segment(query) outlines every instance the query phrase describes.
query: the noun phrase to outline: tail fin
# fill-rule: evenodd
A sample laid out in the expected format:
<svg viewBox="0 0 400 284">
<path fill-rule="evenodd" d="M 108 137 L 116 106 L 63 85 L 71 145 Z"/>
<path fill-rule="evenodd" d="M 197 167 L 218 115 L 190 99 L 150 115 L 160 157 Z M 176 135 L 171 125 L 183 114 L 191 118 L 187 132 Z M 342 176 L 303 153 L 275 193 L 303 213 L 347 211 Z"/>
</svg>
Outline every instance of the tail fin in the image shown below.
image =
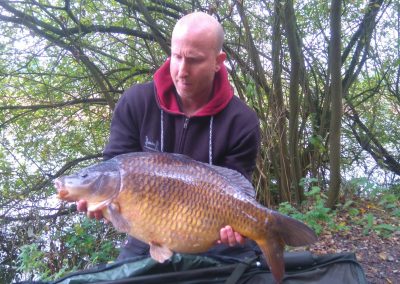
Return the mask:
<svg viewBox="0 0 400 284">
<path fill-rule="evenodd" d="M 268 236 L 265 240 L 257 241 L 257 243 L 264 255 L 271 272 L 275 279 L 277 283 L 281 283 L 284 275 L 285 270 L 283 254 L 284 250 L 284 244 L 275 233 L 271 234 L 268 234 Z"/>
<path fill-rule="evenodd" d="M 266 225 L 267 236 L 262 240 L 257 240 L 257 243 L 266 258 L 267 262 L 274 277 L 277 283 L 281 283 L 284 275 L 285 269 L 283 254 L 285 245 L 294 246 L 302 246 L 311 244 L 317 240 L 317 237 L 313 230 L 303 223 L 299 221 L 274 211 L 269 211 L 267 217 L 265 225 Z"/>
<path fill-rule="evenodd" d="M 303 223 L 297 220 L 287 216 L 274 211 L 272 211 L 267 224 L 267 230 L 272 230 L 278 233 L 280 237 L 286 245 L 293 246 L 302 246 L 309 245 L 313 243 L 317 240 L 317 236 L 313 230 Z"/>
</svg>

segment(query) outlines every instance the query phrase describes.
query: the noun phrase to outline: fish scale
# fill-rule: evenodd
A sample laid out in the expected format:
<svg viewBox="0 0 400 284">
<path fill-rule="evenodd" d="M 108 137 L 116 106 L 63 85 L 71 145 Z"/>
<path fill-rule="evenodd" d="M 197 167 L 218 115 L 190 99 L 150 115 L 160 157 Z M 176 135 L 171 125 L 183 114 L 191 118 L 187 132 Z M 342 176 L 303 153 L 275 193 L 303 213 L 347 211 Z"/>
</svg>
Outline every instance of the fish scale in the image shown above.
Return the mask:
<svg viewBox="0 0 400 284">
<path fill-rule="evenodd" d="M 155 238 L 151 241 L 164 244 L 173 250 L 179 248 L 175 240 L 172 240 L 171 235 L 176 235 L 177 224 L 187 224 L 181 229 L 185 231 L 181 235 L 189 236 L 196 235 L 199 242 L 203 242 L 204 246 L 194 243 L 185 248 L 186 252 L 194 253 L 203 251 L 205 246 L 207 249 L 218 237 L 217 233 L 210 235 L 208 232 L 218 232 L 221 227 L 230 224 L 233 228 L 238 227 L 237 221 L 246 224 L 244 217 L 237 219 L 239 214 L 233 214 L 237 211 L 231 210 L 226 210 L 227 207 L 240 208 L 237 199 L 233 199 L 228 195 L 219 190 L 223 184 L 222 182 L 212 183 L 213 179 L 208 179 L 209 182 L 204 182 L 200 179 L 200 175 L 204 174 L 204 170 L 198 167 L 185 167 L 180 175 L 178 179 L 170 177 L 175 169 L 164 161 L 157 160 L 154 164 L 161 163 L 167 165 L 162 170 L 158 169 L 158 175 L 152 173 L 148 175 L 148 179 L 155 180 L 159 180 L 161 184 L 155 184 L 151 187 L 143 187 L 148 190 L 148 196 L 153 196 L 153 200 L 147 202 L 152 204 L 150 212 L 143 211 L 143 216 L 160 216 L 159 212 L 170 212 L 159 231 L 155 231 L 154 225 L 160 225 L 160 221 L 152 217 L 150 218 L 142 217 L 143 222 L 132 226 L 134 228 L 141 227 L 138 230 L 132 229 L 131 235 L 139 235 L 139 240 L 148 239 L 150 236 L 142 236 L 142 231 L 150 231 L 154 234 L 159 235 L 165 235 L 164 239 Z M 216 220 L 215 215 L 219 215 L 221 221 L 212 223 L 200 222 L 209 219 L 205 216 L 208 212 L 215 213 L 208 218 Z M 198 178 L 198 184 L 191 183 L 186 181 L 191 181 L 194 177 Z M 191 208 L 190 215 L 183 212 L 183 208 Z M 245 226 L 249 227 L 246 232 L 250 233 L 253 226 Z M 138 166 L 129 164 L 125 166 L 130 168 Z M 147 224 L 152 224 L 152 229 L 147 228 Z M 214 203 L 224 204 L 223 208 Z M 191 241 L 180 238 L 180 241 Z M 177 163 L 177 167 L 181 167 L 181 163 Z M 132 185 L 137 189 L 140 185 Z M 137 183 L 143 185 L 143 180 Z M 186 175 L 190 176 L 190 179 L 186 178 Z M 230 186 L 225 182 L 224 186 Z M 142 208 L 138 210 L 142 213 Z M 144 184 L 148 184 L 145 180 Z"/>
<path fill-rule="evenodd" d="M 120 155 L 112 159 L 84 169 L 72 175 L 59 178 L 54 182 L 60 198 L 67 201 L 87 200 L 89 211 L 102 210 L 105 217 L 110 220 L 117 230 L 125 232 L 150 245 L 150 256 L 161 263 L 170 257 L 173 252 L 190 253 L 206 252 L 220 237 L 220 229 L 228 224 L 238 233 L 255 241 L 262 251 L 277 282 L 281 283 L 284 273 L 283 251 L 285 245 L 302 246 L 313 243 L 316 239 L 315 233 L 303 223 L 262 206 L 255 199 L 253 186 L 239 173 L 232 170 L 199 162 L 178 154 L 140 152 Z"/>
</svg>

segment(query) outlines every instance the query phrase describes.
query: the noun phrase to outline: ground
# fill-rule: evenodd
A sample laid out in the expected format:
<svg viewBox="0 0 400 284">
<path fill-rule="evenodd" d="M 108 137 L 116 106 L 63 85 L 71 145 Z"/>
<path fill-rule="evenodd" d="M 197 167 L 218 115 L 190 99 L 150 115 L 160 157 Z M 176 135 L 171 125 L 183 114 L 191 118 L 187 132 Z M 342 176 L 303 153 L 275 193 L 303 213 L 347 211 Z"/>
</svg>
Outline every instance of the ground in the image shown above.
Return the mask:
<svg viewBox="0 0 400 284">
<path fill-rule="evenodd" d="M 365 200 L 361 201 L 359 200 L 354 204 L 360 214 L 351 215 L 348 210 L 341 210 L 336 217 L 336 221 L 342 224 L 347 229 L 332 232 L 328 229 L 323 232 L 319 237 L 319 241 L 310 247 L 311 252 L 316 255 L 329 253 L 354 252 L 365 273 L 368 283 L 377 284 L 400 284 L 400 218 L 392 214 L 393 210 L 377 204 L 376 202 Z M 381 224 L 390 224 L 392 228 L 398 228 L 392 231 L 385 229 L 385 225 Z M 366 216 L 374 216 L 374 218 L 366 218 Z"/>
</svg>

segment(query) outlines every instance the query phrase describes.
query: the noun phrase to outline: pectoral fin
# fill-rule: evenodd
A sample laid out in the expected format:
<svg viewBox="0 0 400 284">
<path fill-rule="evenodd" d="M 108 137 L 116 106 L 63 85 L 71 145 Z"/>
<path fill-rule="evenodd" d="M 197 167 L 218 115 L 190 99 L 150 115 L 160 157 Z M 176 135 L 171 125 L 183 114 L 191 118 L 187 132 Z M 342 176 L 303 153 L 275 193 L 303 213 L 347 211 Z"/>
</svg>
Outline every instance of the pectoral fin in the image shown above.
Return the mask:
<svg viewBox="0 0 400 284">
<path fill-rule="evenodd" d="M 152 258 L 158 262 L 162 263 L 170 258 L 173 254 L 173 253 L 170 249 L 165 246 L 159 244 L 155 242 L 151 242 L 149 243 L 150 247 L 150 254 Z"/>
<path fill-rule="evenodd" d="M 128 221 L 120 214 L 120 208 L 118 203 L 114 202 L 107 206 L 107 213 L 105 217 L 110 221 L 117 230 L 121 232 L 128 233 L 130 230 L 130 225 Z"/>
</svg>

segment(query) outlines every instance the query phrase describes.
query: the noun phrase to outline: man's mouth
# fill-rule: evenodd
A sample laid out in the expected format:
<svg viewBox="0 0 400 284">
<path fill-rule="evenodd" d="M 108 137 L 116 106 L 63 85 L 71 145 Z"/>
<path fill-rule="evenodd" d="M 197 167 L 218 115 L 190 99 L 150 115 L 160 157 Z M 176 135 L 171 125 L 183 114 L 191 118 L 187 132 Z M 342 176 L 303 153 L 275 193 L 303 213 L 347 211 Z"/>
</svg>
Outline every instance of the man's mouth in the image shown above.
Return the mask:
<svg viewBox="0 0 400 284">
<path fill-rule="evenodd" d="M 179 84 L 181 88 L 188 89 L 186 88 L 191 88 L 192 86 L 192 84 L 188 82 L 180 82 L 180 84 Z"/>
</svg>

